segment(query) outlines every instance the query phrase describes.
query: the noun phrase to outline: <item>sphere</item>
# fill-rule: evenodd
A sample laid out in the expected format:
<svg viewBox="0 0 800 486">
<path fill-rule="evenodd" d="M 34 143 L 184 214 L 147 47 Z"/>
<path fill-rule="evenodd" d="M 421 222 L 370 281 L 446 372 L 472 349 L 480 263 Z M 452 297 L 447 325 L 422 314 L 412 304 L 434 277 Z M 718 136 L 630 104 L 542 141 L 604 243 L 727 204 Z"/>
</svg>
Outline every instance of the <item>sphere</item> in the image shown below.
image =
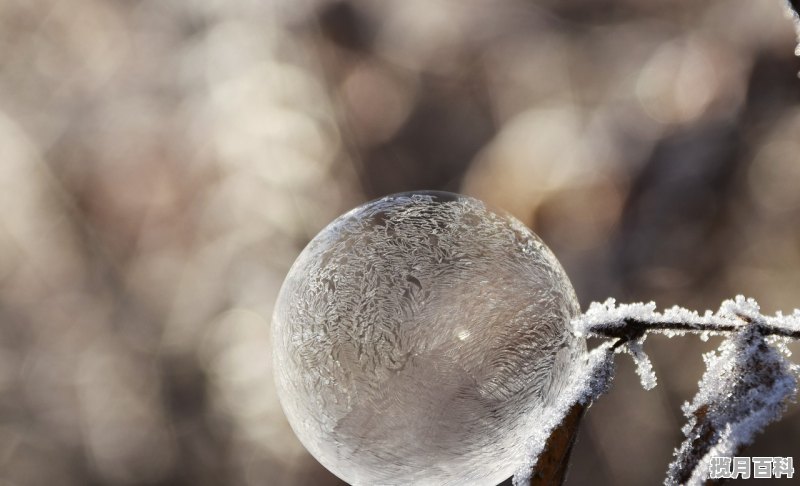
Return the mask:
<svg viewBox="0 0 800 486">
<path fill-rule="evenodd" d="M 283 410 L 300 441 L 321 464 L 345 481 L 353 485 L 390 484 L 497 484 L 513 474 L 538 419 L 554 402 L 572 372 L 585 357 L 586 343 L 571 333 L 569 322 L 580 311 L 574 291 L 558 260 L 536 235 L 513 217 L 490 210 L 482 202 L 466 196 L 437 192 L 395 194 L 366 204 L 339 217 L 314 238 L 295 261 L 280 291 L 272 323 L 275 379 Z"/>
</svg>

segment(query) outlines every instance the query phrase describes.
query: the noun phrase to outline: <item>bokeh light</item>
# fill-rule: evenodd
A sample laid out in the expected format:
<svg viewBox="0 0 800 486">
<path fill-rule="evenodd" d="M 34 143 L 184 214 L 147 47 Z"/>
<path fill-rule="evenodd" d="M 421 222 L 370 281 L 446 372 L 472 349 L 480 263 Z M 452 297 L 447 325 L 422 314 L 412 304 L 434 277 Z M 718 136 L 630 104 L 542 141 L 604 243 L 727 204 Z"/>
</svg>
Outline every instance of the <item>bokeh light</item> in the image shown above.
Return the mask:
<svg viewBox="0 0 800 486">
<path fill-rule="evenodd" d="M 269 324 L 276 295 L 288 268 L 311 237 L 339 214 L 371 198 L 418 188 L 462 192 L 506 209 L 540 234 L 565 266 L 584 308 L 594 299 L 647 300 L 704 309 L 740 292 L 758 299 L 768 313 L 800 307 L 800 85 L 795 33 L 782 1 L 486 0 L 371 1 L 367 0 L 143 0 L 11 1 L 0 3 L 0 412 L 0 483 L 14 485 L 264 485 L 339 484 L 298 443 L 280 410 L 272 381 Z M 688 338 L 670 342 L 655 338 L 647 342 L 661 385 L 644 393 L 624 358 L 613 390 L 589 411 L 578 439 L 567 484 L 658 484 L 680 438 L 680 405 L 693 394 L 703 366 L 700 353 L 715 346 Z M 748 455 L 800 457 L 798 408 L 794 406 L 747 451 Z"/>
</svg>

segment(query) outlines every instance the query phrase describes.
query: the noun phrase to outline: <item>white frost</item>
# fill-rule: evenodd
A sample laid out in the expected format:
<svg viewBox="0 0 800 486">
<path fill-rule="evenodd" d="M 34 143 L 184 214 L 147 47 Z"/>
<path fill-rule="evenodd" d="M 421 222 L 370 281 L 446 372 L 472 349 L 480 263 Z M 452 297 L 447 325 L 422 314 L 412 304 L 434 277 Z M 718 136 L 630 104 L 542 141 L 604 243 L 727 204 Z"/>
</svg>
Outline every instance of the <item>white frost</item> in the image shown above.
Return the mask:
<svg viewBox="0 0 800 486">
<path fill-rule="evenodd" d="M 576 333 L 584 336 L 616 338 L 618 351 L 626 351 L 634 357 L 643 386 L 648 389 L 656 385 L 651 363 L 643 351 L 642 342 L 648 332 L 657 332 L 672 336 L 693 332 L 707 339 L 708 335 L 721 334 L 727 335 L 718 351 L 703 355 L 708 369 L 699 383 L 698 393 L 691 402 L 684 405 L 684 413 L 689 421 L 683 430 L 687 440 L 675 451 L 675 458 L 667 473 L 666 484 L 703 484 L 708 477 L 711 458 L 717 456 L 732 456 L 745 446 L 768 424 L 780 418 L 788 401 L 794 398 L 797 390 L 798 367 L 786 359 L 790 354 L 786 344 L 788 337 L 800 338 L 800 309 L 788 315 L 763 316 L 757 301 L 740 296 L 724 301 L 716 312 L 707 311 L 702 314 L 675 306 L 658 313 L 655 303 L 616 304 L 614 299 L 592 304 L 586 313 L 572 321 Z"/>
<path fill-rule="evenodd" d="M 585 365 L 571 375 L 570 380 L 554 405 L 547 410 L 526 444 L 526 455 L 514 474 L 513 481 L 514 486 L 520 486 L 529 482 L 533 469 L 551 434 L 560 424 L 575 404 L 589 405 L 595 399 L 607 391 L 614 374 L 614 354 L 613 343 L 607 341 L 588 353 Z"/>
<path fill-rule="evenodd" d="M 746 326 L 748 321 L 753 322 L 757 321 L 766 328 L 777 331 L 783 335 L 800 332 L 800 310 L 795 310 L 790 316 L 778 313 L 774 316 L 761 316 L 759 304 L 754 300 L 739 295 L 734 299 L 724 301 L 716 312 L 706 311 L 701 316 L 698 312 L 675 306 L 658 313 L 655 302 L 644 303 L 622 304 L 617 305 L 615 299 L 609 299 L 602 303 L 592 303 L 587 312 L 572 321 L 572 325 L 578 335 L 601 337 L 607 337 L 616 330 L 623 330 L 629 321 L 637 321 L 645 331 L 662 333 L 671 337 L 689 332 L 704 331 L 708 334 L 717 334 L 737 328 Z"/>
<path fill-rule="evenodd" d="M 627 351 L 632 357 L 637 367 L 636 371 L 640 379 L 642 386 L 645 390 L 651 390 L 657 385 L 657 379 L 650 360 L 643 350 L 643 339 L 629 342 L 627 345 Z"/>
<path fill-rule="evenodd" d="M 755 326 L 748 326 L 724 341 L 718 351 L 703 355 L 708 369 L 699 383 L 699 390 L 692 402 L 684 404 L 683 411 L 689 422 L 683 429 L 686 439 L 675 452 L 676 458 L 670 466 L 665 484 L 703 484 L 708 477 L 711 458 L 718 456 L 734 456 L 740 448 L 752 443 L 755 436 L 768 424 L 780 418 L 788 401 L 794 397 L 797 387 L 797 366 L 788 362 L 781 348 L 769 344 Z M 697 461 L 689 478 L 681 477 L 680 472 L 689 469 L 685 465 Z"/>
<path fill-rule="evenodd" d="M 651 389 L 657 384 L 652 365 L 642 346 L 648 332 L 658 332 L 671 336 L 694 332 L 707 339 L 709 335 L 724 334 L 726 338 L 717 351 L 703 355 L 708 369 L 700 381 L 697 396 L 682 408 L 689 422 L 682 430 L 687 439 L 675 452 L 675 458 L 667 473 L 666 484 L 702 484 L 708 477 L 711 458 L 717 456 L 731 456 L 750 443 L 766 425 L 780 418 L 787 404 L 796 394 L 800 368 L 787 360 L 789 353 L 786 343 L 789 337 L 800 338 L 800 309 L 789 315 L 762 316 L 757 301 L 740 296 L 724 301 L 716 312 L 707 311 L 702 314 L 676 306 L 659 313 L 654 303 L 616 304 L 614 299 L 592 304 L 587 312 L 572 321 L 574 332 L 580 336 L 613 338 L 590 352 L 585 365 L 572 375 L 564 392 L 533 433 L 527 445 L 527 457 L 514 474 L 514 486 L 528 483 L 532 471 L 550 436 L 576 403 L 589 404 L 607 390 L 614 373 L 613 355 L 618 352 L 627 352 L 633 357 L 644 389 Z"/>
<path fill-rule="evenodd" d="M 800 12 L 795 11 L 790 2 L 787 0 L 786 3 L 787 11 L 787 15 L 792 18 L 793 22 L 794 22 L 797 39 L 798 44 L 795 50 L 795 55 L 800 57 Z"/>
</svg>

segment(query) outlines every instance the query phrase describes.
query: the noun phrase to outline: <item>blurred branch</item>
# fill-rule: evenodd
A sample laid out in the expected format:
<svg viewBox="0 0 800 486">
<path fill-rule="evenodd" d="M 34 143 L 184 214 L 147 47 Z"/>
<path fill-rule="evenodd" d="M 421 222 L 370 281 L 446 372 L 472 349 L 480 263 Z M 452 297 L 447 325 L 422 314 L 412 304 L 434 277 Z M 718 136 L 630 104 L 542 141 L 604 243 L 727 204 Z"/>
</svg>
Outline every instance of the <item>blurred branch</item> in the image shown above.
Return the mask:
<svg viewBox="0 0 800 486">
<path fill-rule="evenodd" d="M 795 55 L 800 56 L 800 0 L 787 0 L 787 5 L 793 19 L 794 23 L 795 31 L 797 38 L 798 45 L 795 49 Z"/>
<path fill-rule="evenodd" d="M 788 3 L 790 7 L 796 14 L 800 15 L 800 0 L 788 0 Z"/>
</svg>

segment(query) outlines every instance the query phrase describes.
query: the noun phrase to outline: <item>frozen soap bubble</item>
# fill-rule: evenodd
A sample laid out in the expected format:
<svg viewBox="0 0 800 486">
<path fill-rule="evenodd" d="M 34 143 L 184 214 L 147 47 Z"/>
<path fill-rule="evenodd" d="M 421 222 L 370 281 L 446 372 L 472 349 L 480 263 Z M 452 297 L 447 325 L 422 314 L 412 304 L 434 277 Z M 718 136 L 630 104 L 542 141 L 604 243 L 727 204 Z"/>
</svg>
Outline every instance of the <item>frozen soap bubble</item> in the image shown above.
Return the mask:
<svg viewBox="0 0 800 486">
<path fill-rule="evenodd" d="M 309 243 L 292 267 L 281 289 L 272 324 L 276 380 L 283 409 L 300 441 L 328 469 L 352 485 L 395 484 L 496 484 L 511 476 L 524 454 L 525 443 L 546 407 L 551 406 L 585 352 L 585 342 L 571 335 L 568 321 L 580 311 L 573 289 L 557 259 L 538 237 L 516 219 L 490 210 L 474 198 L 441 192 L 396 194 L 361 206 L 336 219 Z"/>
</svg>

